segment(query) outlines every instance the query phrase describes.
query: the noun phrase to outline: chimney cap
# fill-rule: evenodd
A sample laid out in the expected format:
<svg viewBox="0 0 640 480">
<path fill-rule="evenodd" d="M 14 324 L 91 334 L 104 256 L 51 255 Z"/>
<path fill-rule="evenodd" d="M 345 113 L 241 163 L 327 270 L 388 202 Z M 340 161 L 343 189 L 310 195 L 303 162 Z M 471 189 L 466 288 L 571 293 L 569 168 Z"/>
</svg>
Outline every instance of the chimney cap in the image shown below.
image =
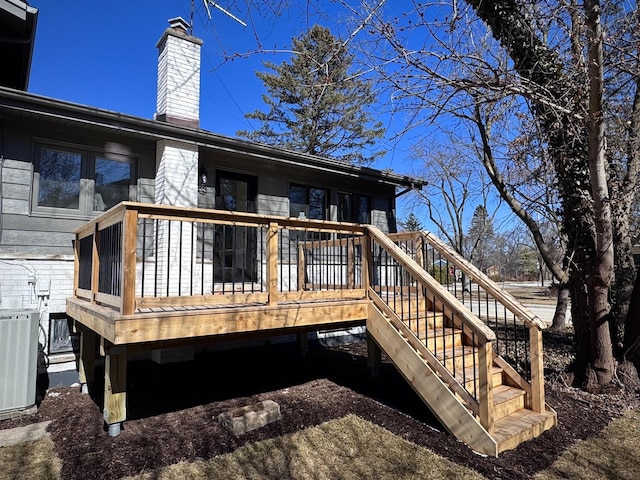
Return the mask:
<svg viewBox="0 0 640 480">
<path fill-rule="evenodd" d="M 170 28 L 183 30 L 185 33 L 189 31 L 190 25 L 181 17 L 176 17 L 168 20 L 170 27 Z"/>
</svg>

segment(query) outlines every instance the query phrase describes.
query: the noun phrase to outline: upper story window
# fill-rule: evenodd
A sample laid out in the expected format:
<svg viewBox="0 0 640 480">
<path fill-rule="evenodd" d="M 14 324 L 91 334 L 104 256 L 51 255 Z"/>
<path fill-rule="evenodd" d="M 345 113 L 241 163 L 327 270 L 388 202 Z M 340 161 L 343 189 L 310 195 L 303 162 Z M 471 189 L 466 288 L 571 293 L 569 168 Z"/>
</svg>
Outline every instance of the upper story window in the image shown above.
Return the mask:
<svg viewBox="0 0 640 480">
<path fill-rule="evenodd" d="M 134 162 L 132 158 L 67 147 L 40 145 L 36 148 L 34 183 L 33 211 L 63 213 L 87 216 L 107 210 L 122 201 L 130 200 L 130 188 L 132 183 Z"/>
<path fill-rule="evenodd" d="M 291 184 L 289 190 L 290 212 L 290 217 L 299 217 L 304 216 L 304 218 L 323 220 L 327 220 L 327 206 L 328 192 L 326 189 L 310 187 L 301 185 Z"/>
<path fill-rule="evenodd" d="M 370 214 L 371 206 L 370 197 L 362 195 L 343 192 L 338 192 L 338 203 L 337 207 L 338 211 L 338 216 L 337 220 L 343 222 L 350 222 L 364 224 L 369 224 L 371 219 Z"/>
</svg>

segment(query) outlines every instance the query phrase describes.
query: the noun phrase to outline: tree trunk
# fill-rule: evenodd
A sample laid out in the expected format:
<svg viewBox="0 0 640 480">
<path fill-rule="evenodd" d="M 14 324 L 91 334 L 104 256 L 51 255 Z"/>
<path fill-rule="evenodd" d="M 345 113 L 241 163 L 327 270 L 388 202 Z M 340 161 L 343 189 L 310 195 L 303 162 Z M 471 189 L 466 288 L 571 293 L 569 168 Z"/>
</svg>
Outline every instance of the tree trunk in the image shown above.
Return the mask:
<svg viewBox="0 0 640 480">
<path fill-rule="evenodd" d="M 587 372 L 589 367 L 591 342 L 590 344 L 590 332 L 587 297 L 585 285 L 582 281 L 572 281 L 570 286 L 571 298 L 571 305 L 572 321 L 574 329 L 575 359 L 572 368 L 574 375 L 573 386 L 580 387 L 585 384 L 588 377 Z"/>
<path fill-rule="evenodd" d="M 600 386 L 608 384 L 613 380 L 615 366 L 609 325 L 611 309 L 609 301 L 609 293 L 614 267 L 613 244 L 613 228 L 607 178 L 602 110 L 604 74 L 603 57 L 603 33 L 600 22 L 600 0 L 585 0 L 584 4 L 588 42 L 589 101 L 589 114 L 587 122 L 588 136 L 588 160 L 594 211 L 595 235 L 595 259 L 593 271 L 589 273 L 587 284 L 589 305 L 589 321 L 591 341 L 591 359 L 589 384 L 596 382 Z"/>
<path fill-rule="evenodd" d="M 640 271 L 637 276 L 631 297 L 627 320 L 625 327 L 624 342 L 623 348 L 624 352 L 624 357 L 633 361 L 640 370 Z"/>
<path fill-rule="evenodd" d="M 569 287 L 565 284 L 560 284 L 558 289 L 558 293 L 557 302 L 552 324 L 549 330 L 556 331 L 563 331 L 566 327 L 566 315 L 569 304 L 570 295 L 570 291 Z"/>
<path fill-rule="evenodd" d="M 616 227 L 614 231 L 616 232 L 614 244 L 616 262 L 615 263 L 615 277 L 611 292 L 612 312 L 611 333 L 614 346 L 614 355 L 620 358 L 623 354 L 623 346 L 625 327 L 625 322 L 634 321 L 629 315 L 630 303 L 636 277 L 635 263 L 633 259 L 629 228 L 630 209 L 626 208 L 627 213 L 620 215 L 617 211 L 613 217 Z"/>
</svg>

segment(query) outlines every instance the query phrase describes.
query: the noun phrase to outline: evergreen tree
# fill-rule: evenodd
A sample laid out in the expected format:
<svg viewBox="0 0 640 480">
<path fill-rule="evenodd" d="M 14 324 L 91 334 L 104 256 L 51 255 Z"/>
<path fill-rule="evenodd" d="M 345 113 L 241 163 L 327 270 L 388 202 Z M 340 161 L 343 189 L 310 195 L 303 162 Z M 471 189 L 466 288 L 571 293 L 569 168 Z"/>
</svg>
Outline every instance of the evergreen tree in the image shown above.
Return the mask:
<svg viewBox="0 0 640 480">
<path fill-rule="evenodd" d="M 404 221 L 399 221 L 400 226 L 402 231 L 420 231 L 424 229 L 420 221 L 412 211 Z"/>
<path fill-rule="evenodd" d="M 483 205 L 479 205 L 474 212 L 467 235 L 468 239 L 469 253 L 468 257 L 478 268 L 482 270 L 490 266 L 489 264 L 492 258 L 494 238 L 493 223 L 489 215 L 487 210 Z"/>
<path fill-rule="evenodd" d="M 262 64 L 274 72 L 255 72 L 264 83 L 269 95 L 263 95 L 263 100 L 269 109 L 268 113 L 258 110 L 246 115 L 247 118 L 260 121 L 263 126 L 252 132 L 239 130 L 238 135 L 265 144 L 279 146 L 300 152 L 336 159 L 355 164 L 369 164 L 386 152 L 381 151 L 368 155 L 366 150 L 374 147 L 377 139 L 384 135 L 381 121 L 368 128 L 372 120 L 366 109 L 375 101 L 370 83 L 357 76 L 349 76 L 354 55 L 349 54 L 344 44 L 333 36 L 327 28 L 316 25 L 301 37 L 292 39 L 294 53 L 291 59 L 278 65 L 268 62 Z"/>
</svg>

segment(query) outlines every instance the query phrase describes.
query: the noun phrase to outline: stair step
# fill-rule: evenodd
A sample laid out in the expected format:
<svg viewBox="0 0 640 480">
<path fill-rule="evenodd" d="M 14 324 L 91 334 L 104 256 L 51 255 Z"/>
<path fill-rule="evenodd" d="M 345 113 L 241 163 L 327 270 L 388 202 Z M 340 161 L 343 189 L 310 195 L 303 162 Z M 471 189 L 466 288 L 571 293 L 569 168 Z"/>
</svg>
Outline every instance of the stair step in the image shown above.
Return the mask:
<svg viewBox="0 0 640 480">
<path fill-rule="evenodd" d="M 437 312 L 430 310 L 424 310 L 424 309 L 416 311 L 415 309 L 408 310 L 408 309 L 403 310 L 391 304 L 389 305 L 392 309 L 401 319 L 407 323 L 410 322 L 414 322 L 431 328 L 443 326 L 444 322 L 444 316 L 441 312 Z"/>
<path fill-rule="evenodd" d="M 447 348 L 435 351 L 435 355 L 445 366 L 448 370 L 453 371 L 478 365 L 477 349 L 475 347 L 467 345 L 461 345 L 459 346 L 451 347 L 447 346 Z"/>
<path fill-rule="evenodd" d="M 493 388 L 494 412 L 494 419 L 499 419 L 507 416 L 515 412 L 524 408 L 525 404 L 525 393 L 522 389 L 505 385 L 501 385 Z"/>
<path fill-rule="evenodd" d="M 424 345 L 432 352 L 442 350 L 445 346 L 448 350 L 453 346 L 461 346 L 463 343 L 463 337 L 462 330 L 455 328 L 451 328 L 440 326 L 435 326 L 425 322 L 423 319 L 418 320 L 412 319 L 402 323 L 417 337 L 421 340 Z"/>
<path fill-rule="evenodd" d="M 498 447 L 498 453 L 517 447 L 520 443 L 536 437 L 540 435 L 545 431 L 555 426 L 557 422 L 557 418 L 554 412 L 550 411 L 539 413 L 526 409 L 521 409 L 495 421 L 494 426 L 494 432 L 493 436 L 497 443 Z"/>
<path fill-rule="evenodd" d="M 479 388 L 479 384 L 477 368 L 471 367 L 464 368 L 464 372 L 461 368 L 455 372 L 455 376 L 461 383 L 464 381 L 466 390 L 472 393 Z M 502 385 L 503 381 L 503 372 L 502 368 L 493 366 L 491 373 L 492 386 L 495 387 Z M 475 376 L 476 380 L 474 383 L 474 377 Z"/>
<path fill-rule="evenodd" d="M 435 328 L 430 328 L 426 333 L 424 332 L 420 333 L 419 337 L 428 349 L 432 351 L 442 350 L 444 347 L 449 348 L 452 346 L 462 346 L 462 330 L 443 327 L 437 327 Z"/>
</svg>

